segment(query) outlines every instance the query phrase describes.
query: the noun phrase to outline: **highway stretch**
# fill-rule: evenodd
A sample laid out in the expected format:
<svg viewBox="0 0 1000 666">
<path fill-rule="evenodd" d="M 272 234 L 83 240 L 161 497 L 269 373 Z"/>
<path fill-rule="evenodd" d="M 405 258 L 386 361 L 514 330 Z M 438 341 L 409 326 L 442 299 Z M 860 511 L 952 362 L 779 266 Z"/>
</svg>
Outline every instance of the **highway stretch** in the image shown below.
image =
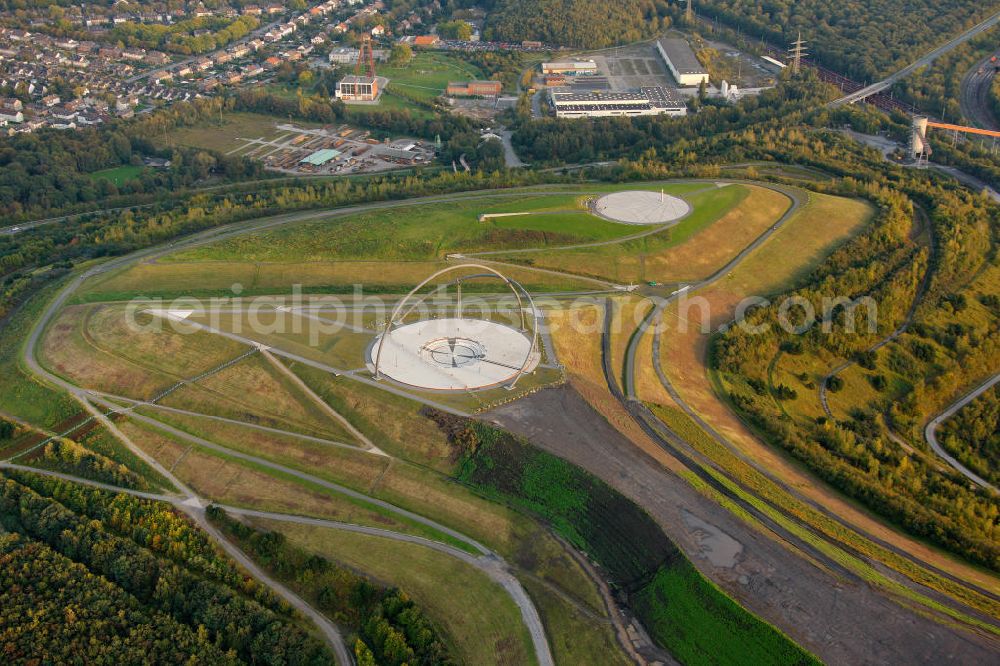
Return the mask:
<svg viewBox="0 0 1000 666">
<path fill-rule="evenodd" d="M 922 67 L 929 65 L 939 57 L 976 36 L 990 29 L 1000 21 L 1000 12 L 999 10 L 983 21 L 942 45 L 925 54 L 912 63 L 881 80 L 831 102 L 830 106 L 839 106 L 845 104 L 852 104 L 869 96 L 887 89 L 897 81 L 906 77 Z"/>
<path fill-rule="evenodd" d="M 1000 489 L 995 486 L 970 470 L 946 451 L 940 444 L 936 435 L 938 427 L 962 408 L 995 385 L 1000 381 L 1000 373 L 997 373 L 959 399 L 937 416 L 927 423 L 924 433 L 927 442 L 934 452 L 956 470 L 974 483 L 995 493 L 1000 493 Z"/>
</svg>

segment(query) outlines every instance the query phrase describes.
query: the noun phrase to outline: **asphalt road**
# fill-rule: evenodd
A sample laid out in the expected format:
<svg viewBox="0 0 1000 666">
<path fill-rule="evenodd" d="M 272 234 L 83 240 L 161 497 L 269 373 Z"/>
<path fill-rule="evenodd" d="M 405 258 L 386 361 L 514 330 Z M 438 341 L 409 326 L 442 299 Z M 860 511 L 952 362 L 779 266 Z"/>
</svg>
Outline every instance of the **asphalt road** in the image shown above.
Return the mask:
<svg viewBox="0 0 1000 666">
<path fill-rule="evenodd" d="M 501 137 L 504 151 L 505 165 L 508 168 L 518 168 L 527 166 L 519 157 L 513 147 L 512 140 L 513 131 L 506 129 L 502 129 L 498 132 Z"/>
<path fill-rule="evenodd" d="M 803 203 L 795 189 L 761 183 L 757 183 L 758 186 L 767 188 L 784 195 L 790 199 L 791 205 L 775 223 L 743 249 L 722 267 L 706 278 L 676 291 L 665 298 L 656 300 L 654 308 L 641 325 L 639 332 L 634 335 L 626 350 L 623 388 L 626 398 L 635 399 L 635 357 L 638 346 L 650 325 L 654 325 L 656 329 L 661 328 L 660 318 L 665 308 L 683 295 L 687 296 L 714 283 L 728 274 L 748 256 L 766 242 L 798 211 Z"/>
<path fill-rule="evenodd" d="M 927 442 L 934 452 L 952 467 L 974 483 L 995 493 L 1000 493 L 1000 489 L 976 474 L 963 465 L 943 448 L 938 441 L 936 434 L 938 427 L 962 408 L 995 385 L 1000 381 L 1000 372 L 987 380 L 958 400 L 940 414 L 927 423 L 924 431 Z"/>
<path fill-rule="evenodd" d="M 996 25 L 1000 20 L 1000 10 L 985 20 L 956 37 L 927 53 L 912 63 L 887 77 L 856 92 L 844 96 L 830 103 L 830 106 L 838 106 L 844 104 L 851 104 L 861 100 L 870 95 L 886 90 L 897 81 L 908 76 L 918 69 L 930 64 L 937 58 Z"/>
<path fill-rule="evenodd" d="M 870 541 L 933 572 L 958 584 L 968 586 L 987 597 L 1000 599 L 998 595 L 958 578 L 952 574 L 920 560 L 909 553 L 844 521 L 825 507 L 806 497 L 741 452 L 690 407 L 669 380 L 662 368 L 659 351 L 662 327 L 655 324 L 653 332 L 653 357 L 654 368 L 661 384 L 678 406 L 708 434 L 742 460 L 756 469 L 797 499 L 807 504 Z M 783 225 L 801 204 L 796 198 L 793 205 L 782 217 L 777 224 L 740 253 L 724 268 L 688 289 L 687 294 L 697 291 L 722 278 L 775 231 Z M 636 334 L 627 348 L 625 357 L 624 386 L 625 395 L 630 399 L 636 399 L 634 388 L 636 350 L 644 335 Z M 929 284 L 930 274 L 929 268 L 923 278 L 916 297 L 911 305 L 904 323 L 889 336 L 870 348 L 876 350 L 898 337 L 911 323 L 917 308 Z M 820 400 L 827 415 L 831 416 L 827 402 L 826 385 L 828 379 L 851 365 L 854 361 L 847 361 L 830 371 L 821 383 L 819 391 Z M 650 312 L 643 324 L 643 332 L 652 324 L 669 303 L 679 297 L 680 293 L 676 293 Z M 789 196 L 794 192 L 775 188 Z"/>
<path fill-rule="evenodd" d="M 0 235 L 13 235 L 24 232 L 43 225 L 79 218 L 88 215 L 94 215 L 120 212 L 151 207 L 156 204 L 151 203 L 98 210 L 94 211 L 77 213 L 67 215 L 29 221 L 0 228 Z"/>
<path fill-rule="evenodd" d="M 996 71 L 993 63 L 988 56 L 975 65 L 963 76 L 960 86 L 960 105 L 962 115 L 970 121 L 974 126 L 985 129 L 998 130 L 998 124 L 989 101 L 989 93 Z"/>
<path fill-rule="evenodd" d="M 473 198 L 492 198 L 503 195 L 503 193 L 490 192 L 486 194 L 475 195 L 436 197 L 400 202 L 385 202 L 332 210 L 308 211 L 241 223 L 200 233 L 166 247 L 152 248 L 93 267 L 73 280 L 47 307 L 35 328 L 30 332 L 25 349 L 25 363 L 37 374 L 76 394 L 81 390 L 44 371 L 35 360 L 35 349 L 43 329 L 83 280 L 94 275 L 119 268 L 130 262 L 154 258 L 159 255 L 185 247 L 193 247 L 251 231 L 312 219 L 349 214 L 363 210 L 401 206 L 408 206 L 421 203 L 442 203 Z M 548 650 L 540 622 L 531 633 L 536 645 L 536 653 L 540 643 L 544 642 L 546 655 Z M 506 196 L 523 196 L 523 193 L 506 194 Z M 767 239 L 758 239 L 758 245 Z M 372 501 L 371 498 L 364 497 L 364 501 Z M 752 248 L 743 251 L 748 254 Z M 770 235 L 773 229 L 765 234 Z"/>
<path fill-rule="evenodd" d="M 130 404 L 133 408 L 144 407 L 176 414 L 214 421 L 277 435 L 294 438 L 323 445 L 355 451 L 364 451 L 362 447 L 337 441 L 326 439 L 292 431 L 280 429 L 221 416 L 206 414 L 164 405 L 109 394 L 97 391 L 88 391 L 89 395 L 99 396 Z"/>
</svg>

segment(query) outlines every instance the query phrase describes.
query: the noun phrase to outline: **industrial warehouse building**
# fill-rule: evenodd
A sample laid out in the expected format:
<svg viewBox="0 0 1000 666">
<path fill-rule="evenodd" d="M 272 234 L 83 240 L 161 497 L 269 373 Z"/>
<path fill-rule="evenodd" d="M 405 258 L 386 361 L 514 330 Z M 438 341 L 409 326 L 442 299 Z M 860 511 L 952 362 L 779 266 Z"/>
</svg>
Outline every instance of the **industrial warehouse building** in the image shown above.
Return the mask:
<svg viewBox="0 0 1000 666">
<path fill-rule="evenodd" d="M 592 92 L 582 93 L 555 88 L 550 89 L 551 101 L 557 117 L 566 118 L 660 115 L 682 116 L 687 114 L 687 106 L 672 89 L 657 86 L 644 88 L 631 92 Z"/>
<path fill-rule="evenodd" d="M 671 73 L 680 86 L 687 87 L 699 86 L 702 82 L 708 83 L 709 75 L 707 71 L 698 60 L 694 52 L 684 39 L 672 39 L 662 38 L 657 41 L 657 49 Z"/>
<path fill-rule="evenodd" d="M 339 82 L 335 93 L 335 97 L 346 102 L 367 102 L 374 101 L 379 97 L 378 81 L 376 77 L 370 76 L 348 75 Z"/>
<path fill-rule="evenodd" d="M 449 82 L 446 89 L 446 94 L 450 96 L 470 96 L 493 97 L 500 95 L 502 88 L 502 83 L 498 81 L 484 80 L 478 81 L 456 82 Z"/>
<path fill-rule="evenodd" d="M 315 166 L 320 166 L 338 157 L 342 154 L 341 151 L 334 149 L 321 149 L 300 160 L 300 164 L 307 164 Z"/>
<path fill-rule="evenodd" d="M 592 75 L 596 75 L 599 71 L 598 66 L 594 60 L 582 61 L 546 62 L 541 65 L 543 75 L 583 76 Z"/>
</svg>

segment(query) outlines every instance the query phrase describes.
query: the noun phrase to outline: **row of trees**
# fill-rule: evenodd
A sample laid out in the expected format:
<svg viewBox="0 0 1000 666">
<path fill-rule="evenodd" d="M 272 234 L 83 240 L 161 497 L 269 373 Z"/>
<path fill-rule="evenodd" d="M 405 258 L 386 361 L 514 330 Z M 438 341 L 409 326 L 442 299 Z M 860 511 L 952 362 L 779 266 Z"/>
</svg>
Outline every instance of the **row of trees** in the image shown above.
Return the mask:
<svg viewBox="0 0 1000 666">
<path fill-rule="evenodd" d="M 332 659 L 323 645 L 300 628 L 287 613 L 267 607 L 241 590 L 204 575 L 204 564 L 194 557 L 168 558 L 107 526 L 103 521 L 75 511 L 43 493 L 59 484 L 33 483 L 37 490 L 12 478 L 0 478 L 0 527 L 21 537 L 6 541 L 7 548 L 16 549 L 18 543 L 35 543 L 34 551 L 47 557 L 50 564 L 39 576 L 94 578 L 91 585 L 80 587 L 79 594 L 65 600 L 66 591 L 40 582 L 31 591 L 42 607 L 54 610 L 57 601 L 64 612 L 49 622 L 64 622 L 71 627 L 31 628 L 33 613 L 5 618 L 23 643 L 19 646 L 27 658 L 44 649 L 59 651 L 64 646 L 57 644 L 46 646 L 39 634 L 61 632 L 67 646 L 89 642 L 93 632 L 105 632 L 105 642 L 83 648 L 109 658 L 128 653 L 118 645 L 133 640 L 132 630 L 148 630 L 148 624 L 157 623 L 157 647 L 188 653 L 171 661 L 175 664 L 206 655 L 208 661 L 238 663 L 326 664 Z M 108 511 L 107 505 L 119 500 L 111 492 L 99 496 L 91 489 L 62 489 L 63 493 L 81 497 L 92 512 Z M 150 503 L 136 512 L 177 525 L 176 515 L 165 505 Z M 215 560 L 225 559 L 218 551 L 201 549 L 197 554 Z M 7 579 L 17 575 L 4 558 L 0 570 Z M 134 624 L 119 614 L 123 608 L 139 614 Z M 94 622 L 77 623 L 78 614 L 94 616 Z M 19 589 L 17 578 L 3 589 Z"/>
<path fill-rule="evenodd" d="M 161 196 L 188 188 L 210 176 L 224 181 L 262 177 L 263 171 L 258 163 L 191 148 L 158 149 L 152 144 L 153 130 L 164 131 L 177 123 L 167 121 L 159 123 L 143 120 L 134 123 L 66 132 L 47 130 L 0 139 L 0 219 L 12 222 L 66 212 L 99 202 L 125 197 L 130 199 Z M 171 159 L 170 168 L 146 169 L 118 186 L 110 180 L 91 177 L 93 172 L 125 165 L 142 166 L 144 155 Z M 200 101 L 186 106 L 202 118 L 205 112 L 196 109 L 209 106 Z M 185 112 L 177 110 L 168 115 L 175 116 Z"/>
<path fill-rule="evenodd" d="M 823 296 L 871 296 L 880 306 L 877 330 L 867 334 L 863 307 L 856 313 L 857 334 L 848 333 L 846 312 L 837 311 L 830 336 L 813 331 L 792 341 L 778 335 L 782 328 L 772 324 L 770 336 L 743 336 L 738 326 L 717 341 L 714 359 L 736 408 L 775 444 L 790 451 L 832 484 L 915 533 L 988 566 L 1000 569 L 1000 550 L 995 546 L 1000 502 L 939 468 L 928 456 L 910 455 L 889 440 L 888 423 L 917 447 L 923 447 L 920 425 L 968 386 L 990 372 L 1000 345 L 996 314 L 983 318 L 981 309 L 971 306 L 960 312 L 961 303 L 978 303 L 983 294 L 972 280 L 996 257 L 1000 213 L 994 203 L 959 187 L 955 181 L 892 166 L 881 155 L 828 128 L 848 123 L 869 134 L 887 127 L 894 136 L 905 137 L 910 119 L 861 108 L 830 110 L 815 106 L 833 92 L 808 75 L 783 83 L 777 90 L 728 108 L 710 107 L 690 118 L 601 119 L 585 123 L 521 120 L 515 137 L 520 151 L 534 161 L 557 163 L 625 158 L 609 173 L 623 179 L 690 175 L 719 176 L 718 164 L 762 160 L 816 167 L 836 177 L 812 188 L 876 201 L 880 212 L 875 226 L 827 259 L 795 293 L 815 303 Z M 855 356 L 901 324 L 930 270 L 925 293 L 910 331 L 879 352 L 868 381 L 876 397 L 857 397 L 852 415 L 841 423 L 789 417 L 781 403 L 807 391 L 815 395 L 816 385 L 771 386 L 767 369 L 784 345 L 824 368 L 824 359 Z M 992 180 L 988 156 L 971 142 L 936 149 L 935 157 Z M 934 254 L 910 241 L 915 203 L 927 210 L 934 237 Z M 774 321 L 774 308 L 751 314 L 752 319 Z"/>
<path fill-rule="evenodd" d="M 860 154 L 845 144 L 837 152 L 826 146 L 827 161 L 851 167 L 860 180 L 843 179 L 837 187 L 841 193 L 865 196 L 879 204 L 880 214 L 869 230 L 829 257 L 794 293 L 818 306 L 819 298 L 844 295 L 872 297 L 878 304 L 878 327 L 869 335 L 862 315 L 855 318 L 857 333 L 848 332 L 849 318 L 841 311 L 833 318 L 831 334 L 822 334 L 816 327 L 799 337 L 785 333 L 776 325 L 777 304 L 750 314 L 751 323 L 771 323 L 769 333 L 752 335 L 736 326 L 715 341 L 712 360 L 735 407 L 771 440 L 808 464 L 826 480 L 915 533 L 992 568 L 1000 568 L 1000 551 L 995 544 L 1000 507 L 995 498 L 970 486 L 957 476 L 941 471 L 929 456 L 909 454 L 889 439 L 890 426 L 921 447 L 920 428 L 925 421 L 964 387 L 988 372 L 1000 344 L 997 322 L 960 314 L 955 305 L 971 299 L 970 282 L 991 261 L 996 249 L 999 216 L 996 206 L 949 183 L 938 183 L 917 175 L 888 170 L 875 155 Z M 873 372 L 866 375 L 876 394 L 872 398 L 864 391 L 848 399 L 853 406 L 846 421 L 810 420 L 793 412 L 791 418 L 780 402 L 791 397 L 770 383 L 770 367 L 781 352 L 808 356 L 807 365 L 825 368 L 823 359 L 859 357 Z M 908 236 L 914 200 L 929 210 L 935 238 L 933 257 L 913 246 Z M 929 278 L 910 330 L 875 354 L 859 355 L 902 323 L 929 267 Z M 805 379 L 799 391 L 817 389 Z"/>
<path fill-rule="evenodd" d="M 122 487 L 141 489 L 147 489 L 148 485 L 145 480 L 127 467 L 66 438 L 57 438 L 45 445 L 36 456 L 32 458 L 30 464 Z"/>
<path fill-rule="evenodd" d="M 845 2 L 838 0 L 813 0 L 809 2 L 790 0 L 704 0 L 696 4 L 698 12 L 740 29 L 750 37 L 763 39 L 780 47 L 788 44 L 800 34 L 809 41 L 810 56 L 823 64 L 861 81 L 872 81 L 913 62 L 918 57 L 936 47 L 949 35 L 956 35 L 990 14 L 990 7 L 974 0 L 953 0 L 943 12 L 940 3 L 933 0 L 872 0 L 868 2 Z"/>
</svg>

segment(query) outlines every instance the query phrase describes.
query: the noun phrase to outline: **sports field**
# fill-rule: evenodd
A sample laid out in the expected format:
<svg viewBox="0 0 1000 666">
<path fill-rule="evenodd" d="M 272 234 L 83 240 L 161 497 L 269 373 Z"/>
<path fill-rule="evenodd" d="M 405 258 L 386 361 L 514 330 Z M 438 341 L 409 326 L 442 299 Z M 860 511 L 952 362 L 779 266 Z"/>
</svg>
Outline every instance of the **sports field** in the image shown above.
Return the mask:
<svg viewBox="0 0 1000 666">
<path fill-rule="evenodd" d="M 404 66 L 398 67 L 387 65 L 380 65 L 377 69 L 379 75 L 390 79 L 389 90 L 399 89 L 408 95 L 428 102 L 443 94 L 449 82 L 479 79 L 484 77 L 478 68 L 455 57 L 447 54 L 423 51 L 415 53 L 411 61 Z"/>
<path fill-rule="evenodd" d="M 143 166 L 127 165 L 98 171 L 89 174 L 92 179 L 109 181 L 119 187 L 129 180 L 139 177 L 143 170 Z"/>
</svg>

